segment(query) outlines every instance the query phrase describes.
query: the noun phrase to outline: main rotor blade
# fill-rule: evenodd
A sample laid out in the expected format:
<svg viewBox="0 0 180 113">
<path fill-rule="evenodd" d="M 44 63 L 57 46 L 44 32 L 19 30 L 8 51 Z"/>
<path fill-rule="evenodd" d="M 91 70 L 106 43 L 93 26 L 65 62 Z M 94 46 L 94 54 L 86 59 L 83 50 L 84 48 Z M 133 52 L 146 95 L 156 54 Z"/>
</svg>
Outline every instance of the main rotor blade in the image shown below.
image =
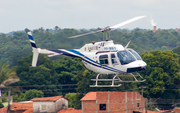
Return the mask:
<svg viewBox="0 0 180 113">
<path fill-rule="evenodd" d="M 96 33 L 100 32 L 104 32 L 109 31 L 109 30 L 118 28 L 130 23 L 143 18 L 147 16 L 139 16 L 134 18 L 133 18 L 126 21 L 118 24 L 111 27 L 107 27 L 101 30 L 89 32 L 89 33 L 82 34 L 70 37 L 67 38 L 75 38 L 87 35 Z"/>
<path fill-rule="evenodd" d="M 139 17 L 135 17 L 133 18 L 118 24 L 111 27 L 109 28 L 111 29 L 115 29 L 123 26 L 130 23 L 143 18 L 147 16 L 137 16 Z"/>
<path fill-rule="evenodd" d="M 75 38 L 87 35 L 96 33 L 104 31 L 102 30 L 97 30 L 99 31 L 94 31 L 87 33 L 74 36 L 70 37 L 67 38 Z"/>
</svg>

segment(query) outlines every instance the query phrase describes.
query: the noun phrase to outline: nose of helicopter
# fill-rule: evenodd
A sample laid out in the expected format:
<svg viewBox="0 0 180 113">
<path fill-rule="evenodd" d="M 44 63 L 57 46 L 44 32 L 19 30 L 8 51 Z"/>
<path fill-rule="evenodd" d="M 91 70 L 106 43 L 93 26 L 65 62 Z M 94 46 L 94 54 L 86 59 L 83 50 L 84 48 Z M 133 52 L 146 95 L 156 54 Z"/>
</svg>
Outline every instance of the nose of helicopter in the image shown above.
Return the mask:
<svg viewBox="0 0 180 113">
<path fill-rule="evenodd" d="M 134 62 L 134 66 L 130 68 L 127 68 L 127 73 L 130 73 L 140 71 L 144 71 L 146 68 L 147 65 L 144 61 L 140 60 L 142 61 L 138 61 Z"/>
<path fill-rule="evenodd" d="M 148 65 L 143 61 L 140 61 L 138 65 L 142 67 L 143 68 L 144 68 Z"/>
</svg>

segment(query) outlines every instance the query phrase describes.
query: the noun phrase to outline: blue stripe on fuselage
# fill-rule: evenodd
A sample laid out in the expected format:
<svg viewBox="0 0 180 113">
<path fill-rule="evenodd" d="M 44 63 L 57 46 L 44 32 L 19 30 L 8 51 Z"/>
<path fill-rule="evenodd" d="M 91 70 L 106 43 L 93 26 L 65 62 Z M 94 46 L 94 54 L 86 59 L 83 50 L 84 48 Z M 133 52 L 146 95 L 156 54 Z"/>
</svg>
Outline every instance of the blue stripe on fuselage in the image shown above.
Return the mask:
<svg viewBox="0 0 180 113">
<path fill-rule="evenodd" d="M 100 63 L 98 63 L 91 59 L 85 56 L 83 54 L 78 51 L 75 50 L 73 49 L 65 49 L 72 52 L 76 54 L 81 55 L 83 57 L 91 61 L 91 62 L 87 62 L 93 65 L 98 67 L 101 67 L 102 68 L 101 66 Z M 123 71 L 121 71 L 114 68 L 112 68 L 108 66 L 103 66 L 104 69 L 107 69 L 116 72 L 118 71 L 118 72 L 123 72 Z M 85 60 L 86 62 L 87 60 Z M 93 63 L 91 63 L 92 61 Z M 94 62 L 95 64 L 93 64 Z M 110 68 L 110 69 L 107 68 Z M 81 59 L 82 59 L 82 58 Z M 96 64 L 96 65 L 95 65 Z"/>
<path fill-rule="evenodd" d="M 103 68 L 111 71 L 118 72 L 124 72 L 119 70 L 118 70 L 114 68 L 112 68 L 108 66 L 103 66 L 103 67 L 99 64 L 101 63 L 98 63 L 87 57 L 78 51 L 77 51 L 73 49 L 65 49 L 63 50 L 69 51 L 78 55 L 74 55 L 70 53 L 60 50 L 56 49 L 57 50 L 49 50 L 57 53 L 63 53 L 63 55 L 72 57 L 76 57 L 80 58 L 85 61 L 92 65 L 96 66 L 97 67 Z"/>
</svg>

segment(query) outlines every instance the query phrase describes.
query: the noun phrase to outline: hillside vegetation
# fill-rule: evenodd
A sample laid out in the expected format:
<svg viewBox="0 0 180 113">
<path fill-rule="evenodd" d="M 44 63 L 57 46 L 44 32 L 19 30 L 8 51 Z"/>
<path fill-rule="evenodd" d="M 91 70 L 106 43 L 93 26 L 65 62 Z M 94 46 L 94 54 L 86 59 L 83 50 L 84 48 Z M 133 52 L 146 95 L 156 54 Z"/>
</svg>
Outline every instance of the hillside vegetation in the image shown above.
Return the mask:
<svg viewBox="0 0 180 113">
<path fill-rule="evenodd" d="M 93 83 L 89 80 L 92 78 L 95 78 L 96 73 L 93 72 L 86 69 L 80 59 L 76 58 L 62 57 L 57 57 L 49 58 L 43 55 L 40 55 L 37 66 L 36 68 L 28 68 L 31 64 L 32 58 L 32 49 L 28 37 L 26 33 L 27 29 L 23 32 L 16 32 L 12 35 L 8 36 L 5 34 L 0 34 L 0 62 L 1 66 L 5 63 L 9 63 L 11 68 L 15 70 L 20 81 L 12 85 L 13 89 L 12 93 L 14 96 L 14 101 L 26 100 L 25 95 L 30 93 L 24 93 L 27 91 L 36 92 L 33 89 L 39 90 L 43 92 L 40 97 L 44 96 L 65 95 L 70 92 L 77 93 L 77 101 L 85 94 L 90 91 L 140 91 L 140 86 L 145 86 L 144 92 L 144 96 L 150 98 L 156 98 L 161 96 L 163 98 L 176 98 L 180 99 L 180 67 L 178 54 L 179 54 L 180 37 L 179 33 L 172 29 L 168 30 L 157 30 L 157 32 L 153 33 L 152 30 L 144 30 L 137 28 L 133 30 L 128 30 L 124 29 L 120 30 L 114 30 L 110 32 L 110 39 L 114 40 L 114 44 L 121 44 L 124 46 L 131 40 L 129 47 L 135 50 L 140 53 L 143 59 L 148 65 L 146 71 L 141 72 L 142 76 L 147 80 L 143 83 L 123 83 L 122 87 L 114 88 L 92 88 L 88 87 Z M 80 48 L 85 44 L 94 41 L 98 41 L 103 40 L 103 33 L 99 33 L 85 36 L 74 39 L 68 39 L 68 37 L 93 31 L 98 29 L 85 30 L 85 29 L 80 30 L 72 29 L 61 29 L 57 27 L 55 30 L 44 29 L 42 28 L 32 31 L 35 40 L 38 47 L 52 49 L 56 49 L 63 48 L 67 49 L 74 48 Z M 110 76 L 105 76 L 106 78 L 110 78 L 111 74 Z M 80 103 L 77 103 L 77 109 Z M 67 84 L 66 86 L 63 84 Z"/>
</svg>

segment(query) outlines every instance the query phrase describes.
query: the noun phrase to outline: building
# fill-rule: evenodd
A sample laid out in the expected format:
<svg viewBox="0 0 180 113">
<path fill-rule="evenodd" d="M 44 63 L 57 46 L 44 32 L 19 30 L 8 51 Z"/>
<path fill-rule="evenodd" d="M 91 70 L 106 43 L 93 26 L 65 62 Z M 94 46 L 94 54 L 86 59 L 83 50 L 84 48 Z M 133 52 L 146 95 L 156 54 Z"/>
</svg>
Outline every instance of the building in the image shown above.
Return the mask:
<svg viewBox="0 0 180 113">
<path fill-rule="evenodd" d="M 139 111 L 144 111 L 145 107 L 145 99 L 137 92 L 89 92 L 81 99 L 82 103 L 82 113 L 131 113 Z"/>
<path fill-rule="evenodd" d="M 13 102 L 10 107 L 10 113 L 45 113 L 43 112 L 50 113 L 56 113 L 62 110 L 67 110 L 68 108 L 68 99 L 64 98 L 66 97 L 60 96 L 55 96 L 53 97 L 36 98 L 35 98 L 30 101 L 20 102 Z M 0 113 L 7 113 L 8 107 L 3 107 L 5 108 L 0 109 Z M 71 111 L 75 111 L 77 110 L 73 110 Z"/>
<path fill-rule="evenodd" d="M 18 102 L 13 102 L 10 107 L 10 113 L 33 113 L 33 103 L 31 102 L 22 102 L 24 103 Z M 8 107 L 5 107 L 0 109 L 0 113 L 7 113 Z"/>
<path fill-rule="evenodd" d="M 66 110 L 61 110 L 58 112 L 56 113 L 82 113 L 82 110 L 79 109 L 79 110 L 73 108 L 69 108 Z"/>
<path fill-rule="evenodd" d="M 174 113 L 180 113 L 180 107 L 175 107 L 173 110 Z"/>
<path fill-rule="evenodd" d="M 64 98 L 66 97 L 60 96 L 54 96 L 56 97 L 51 97 L 39 98 L 35 98 L 30 101 L 33 101 L 33 112 L 37 113 L 46 112 L 56 113 L 61 110 L 63 109 L 66 110 L 68 109 L 68 99 Z"/>
<path fill-rule="evenodd" d="M 73 108 L 68 108 L 68 99 L 62 96 L 47 97 L 41 98 L 35 98 L 30 101 L 24 102 L 13 102 L 13 103 L 10 108 L 10 113 L 58 113 L 144 113 L 145 111 L 145 99 L 137 92 L 89 92 L 81 99 L 82 105 L 82 110 L 78 110 Z M 5 108 L 0 109 L 0 113 L 6 113 L 7 111 L 7 107 L 3 107 Z M 149 110 L 147 113 L 151 113 Z"/>
</svg>

